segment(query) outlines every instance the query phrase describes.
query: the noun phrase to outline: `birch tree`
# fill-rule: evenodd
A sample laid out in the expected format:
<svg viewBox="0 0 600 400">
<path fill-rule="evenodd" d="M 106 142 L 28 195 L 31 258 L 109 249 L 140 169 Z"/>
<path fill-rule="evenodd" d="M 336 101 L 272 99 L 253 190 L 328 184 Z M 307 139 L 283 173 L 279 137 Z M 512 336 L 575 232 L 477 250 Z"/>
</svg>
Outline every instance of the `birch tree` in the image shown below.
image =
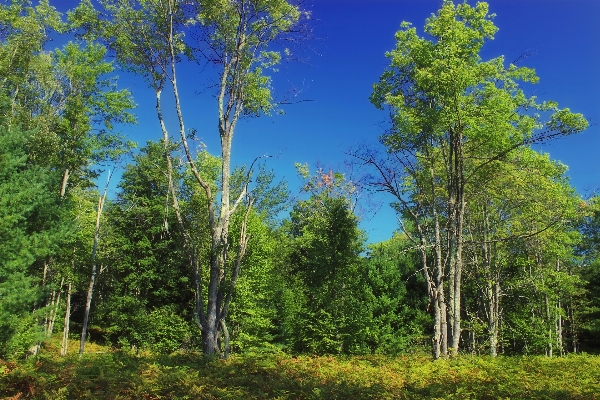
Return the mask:
<svg viewBox="0 0 600 400">
<path fill-rule="evenodd" d="M 120 62 L 146 77 L 157 95 L 157 113 L 166 146 L 168 137 L 162 115 L 160 96 L 165 81 L 170 84 L 179 128 L 180 143 L 191 171 L 206 196 L 206 210 L 211 239 L 207 285 L 201 278 L 200 266 L 195 266 L 195 288 L 196 294 L 195 321 L 202 334 L 203 352 L 210 355 L 220 353 L 220 338 L 228 342 L 228 332 L 225 321 L 248 241 L 245 227 L 247 219 L 243 218 L 236 249 L 232 248 L 229 236 L 231 219 L 243 203 L 246 216 L 251 208 L 248 186 L 252 168 L 241 191 L 233 199 L 231 193 L 231 151 L 234 132 L 241 117 L 272 112 L 274 105 L 270 89 L 271 78 L 265 74 L 281 60 L 281 53 L 270 49 L 274 42 L 292 31 L 301 16 L 299 8 L 285 1 L 240 0 L 230 1 L 214 0 L 180 1 L 176 0 L 158 1 L 108 0 L 101 2 L 109 14 L 109 28 L 102 24 L 100 16 L 86 0 L 71 16 L 90 34 L 103 37 L 115 51 Z M 217 128 L 220 140 L 221 178 L 217 191 L 203 177 L 196 163 L 194 150 L 189 147 L 177 77 L 178 65 L 181 56 L 193 48 L 198 51 L 196 55 L 215 65 L 217 72 Z M 195 43 L 184 42 L 186 32 L 196 39 Z M 177 196 L 171 192 L 175 209 Z M 188 252 L 191 258 L 194 253 L 190 244 Z M 185 232 L 185 221 L 181 220 L 180 224 Z M 211 79 L 205 79 L 207 87 Z"/>
<path fill-rule="evenodd" d="M 103 194 L 99 197 L 96 212 L 96 220 L 92 252 L 91 260 L 92 266 L 85 307 L 83 324 L 80 342 L 79 356 L 81 357 L 84 352 L 85 342 L 87 334 L 89 317 L 96 279 L 98 271 L 98 262 L 97 258 L 98 246 L 100 238 L 100 233 L 101 219 L 110 180 L 111 172 L 109 171 L 107 182 Z"/>
<path fill-rule="evenodd" d="M 269 49 L 275 41 L 291 31 L 301 16 L 299 8 L 284 0 L 266 1 L 256 0 L 202 1 L 198 2 L 198 20 L 204 29 L 204 33 L 201 37 L 210 51 L 208 57 L 219 66 L 218 92 L 217 96 L 218 128 L 221 146 L 221 185 L 219 195 L 214 197 L 209 187 L 194 170 L 199 184 L 204 188 L 209 199 L 219 199 L 218 205 L 212 202 L 207 205 L 212 239 L 206 309 L 197 306 L 197 322 L 203 337 L 203 351 L 208 354 L 218 353 L 218 339 L 222 332 L 226 342 L 228 334 L 225 319 L 249 238 L 246 232 L 247 217 L 252 204 L 246 184 L 236 198 L 231 198 L 231 148 L 236 126 L 240 118 L 246 115 L 258 115 L 271 112 L 274 105 L 270 89 L 271 78 L 264 73 L 280 62 L 281 53 Z M 246 216 L 243 220 L 237 249 L 230 258 L 230 220 L 245 198 L 247 199 Z M 184 135 L 182 140 L 188 161 L 192 162 Z"/>
</svg>

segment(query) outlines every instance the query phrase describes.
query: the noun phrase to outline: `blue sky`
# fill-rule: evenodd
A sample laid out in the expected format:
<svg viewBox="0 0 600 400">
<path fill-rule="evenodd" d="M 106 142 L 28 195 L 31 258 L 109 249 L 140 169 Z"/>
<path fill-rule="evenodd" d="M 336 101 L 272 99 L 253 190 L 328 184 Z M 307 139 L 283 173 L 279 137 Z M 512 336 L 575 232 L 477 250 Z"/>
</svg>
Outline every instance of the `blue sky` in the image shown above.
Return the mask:
<svg viewBox="0 0 600 400">
<path fill-rule="evenodd" d="M 421 32 L 426 19 L 440 7 L 442 0 L 310 0 L 305 3 L 305 9 L 311 10 L 315 39 L 310 42 L 311 49 L 303 50 L 304 62 L 285 64 L 272 76 L 276 99 L 285 98 L 290 89 L 301 89 L 301 94 L 295 99 L 303 101 L 283 107 L 285 114 L 243 120 L 239 125 L 233 143 L 233 160 L 237 163 L 250 163 L 256 156 L 271 155 L 267 165 L 288 182 L 295 195 L 300 183 L 295 172 L 294 163 L 320 164 L 328 168 L 343 170 L 347 151 L 354 146 L 376 142 L 386 123 L 387 113 L 374 108 L 368 100 L 372 87 L 389 62 L 383 55 L 394 47 L 394 35 L 402 21 L 409 21 Z M 586 132 L 542 145 L 538 149 L 567 164 L 572 183 L 584 198 L 600 188 L 600 89 L 600 0 L 489 0 L 490 12 L 496 14 L 495 23 L 499 28 L 495 40 L 485 45 L 481 53 L 483 60 L 503 55 L 508 63 L 524 54 L 532 54 L 519 65 L 536 68 L 540 81 L 528 94 L 536 94 L 540 100 L 556 100 L 559 105 L 584 114 L 593 125 Z M 213 154 L 218 154 L 218 143 L 216 103 L 210 91 L 205 89 L 208 74 L 186 65 L 181 69 L 179 80 L 186 127 L 197 129 L 199 137 Z M 128 136 L 142 145 L 148 140 L 158 140 L 161 136 L 155 113 L 153 94 L 140 79 L 121 73 L 120 86 L 131 89 L 138 106 L 139 125 L 125 128 Z M 387 205 L 393 199 L 380 196 L 380 209 L 366 209 L 361 217 L 370 242 L 388 239 L 397 227 L 396 218 Z M 51 3 L 63 10 L 78 2 L 71 0 Z M 172 135 L 177 135 L 174 115 L 167 113 L 173 122 L 170 126 Z"/>
</svg>

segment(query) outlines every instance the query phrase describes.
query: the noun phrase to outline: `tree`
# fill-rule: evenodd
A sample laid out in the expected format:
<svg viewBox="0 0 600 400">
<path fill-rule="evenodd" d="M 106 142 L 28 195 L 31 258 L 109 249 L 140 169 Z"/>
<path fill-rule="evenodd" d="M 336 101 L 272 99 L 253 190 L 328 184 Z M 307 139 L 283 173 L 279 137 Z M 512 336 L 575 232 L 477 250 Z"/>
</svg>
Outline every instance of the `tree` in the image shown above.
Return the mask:
<svg viewBox="0 0 600 400">
<path fill-rule="evenodd" d="M 247 222 L 247 227 L 250 237 L 247 252 L 241 266 L 242 273 L 238 280 L 228 316 L 228 326 L 230 326 L 231 344 L 231 351 L 242 352 L 256 350 L 263 351 L 275 348 L 275 337 L 277 333 L 277 309 L 281 300 L 279 295 L 282 284 L 282 278 L 279 269 L 281 254 L 281 238 L 269 224 L 264 214 L 258 214 L 255 208 L 249 216 Z M 239 235 L 242 214 L 232 221 L 232 232 Z"/>
<path fill-rule="evenodd" d="M 364 248 L 364 234 L 357 228 L 358 221 L 351 208 L 352 195 L 356 189 L 341 173 L 325 172 L 320 169 L 311 177 L 307 166 L 296 164 L 300 174 L 305 180 L 303 190 L 311 194 L 309 199 L 297 201 L 283 230 L 288 234 L 289 247 L 284 268 L 287 284 L 283 292 L 283 314 L 284 335 L 293 351 L 331 354 L 342 353 L 361 353 L 367 351 L 365 339 L 370 322 L 369 305 L 365 296 L 365 282 L 360 255 Z"/>
<path fill-rule="evenodd" d="M 100 327 L 108 341 L 117 346 L 131 346 L 137 349 L 148 348 L 169 352 L 177 350 L 184 344 L 190 345 L 190 324 L 184 322 L 194 297 L 188 282 L 193 278 L 181 244 L 182 240 L 176 216 L 169 202 L 170 191 L 163 143 L 149 142 L 125 169 L 117 198 L 106 208 L 105 236 L 102 257 L 109 274 L 99 284 L 98 289 L 102 295 L 96 310 L 96 325 Z M 172 177 L 179 193 L 183 180 L 182 165 L 174 164 Z"/>
<path fill-rule="evenodd" d="M 423 270 L 428 273 L 430 298 L 435 313 L 434 358 L 447 354 L 446 346 L 456 355 L 460 345 L 462 311 L 461 302 L 462 277 L 464 264 L 464 238 L 468 188 L 489 170 L 490 162 L 503 160 L 513 150 L 531 143 L 578 132 L 588 127 L 582 115 L 573 113 L 568 109 L 559 109 L 555 102 L 536 103 L 536 97 L 526 97 L 518 82 L 535 83 L 539 80 L 532 69 L 510 65 L 505 68 L 503 56 L 483 62 L 479 54 L 484 43 L 493 38 L 496 30 L 486 3 L 478 3 L 474 8 L 466 4 L 455 5 L 446 0 L 438 13 L 427 20 L 425 26 L 426 37 L 419 37 L 416 30 L 405 21 L 396 36 L 396 48 L 386 55 L 392 62 L 375 86 L 370 100 L 379 108 L 389 107 L 393 126 L 381 140 L 387 146 L 395 165 L 384 167 L 372 157 L 362 154 L 364 162 L 378 165 L 383 179 L 380 183 L 398 199 L 400 208 L 417 228 L 415 242 L 422 250 Z M 430 244 L 433 249 L 434 262 L 430 265 L 425 250 Z"/>
<path fill-rule="evenodd" d="M 465 246 L 465 253 L 468 264 L 466 272 L 469 278 L 465 308 L 468 319 L 471 349 L 475 352 L 478 344 L 485 344 L 493 357 L 497 354 L 499 346 L 508 347 L 508 343 L 500 343 L 500 338 L 518 325 L 530 325 L 530 311 L 540 306 L 536 299 L 542 297 L 543 319 L 547 325 L 552 325 L 552 339 L 544 340 L 544 344 L 564 349 L 562 327 L 567 321 L 564 314 L 564 306 L 574 292 L 574 281 L 567 273 L 574 257 L 573 250 L 578 238 L 575 227 L 578 220 L 579 206 L 581 202 L 565 176 L 566 166 L 528 148 L 520 148 L 510 153 L 506 162 L 494 162 L 486 181 L 471 186 L 470 201 L 465 219 L 468 236 Z M 536 333 L 548 337 L 548 327 Z M 515 265 L 527 265 L 531 268 L 520 268 Z M 523 313 L 515 310 L 522 306 Z M 546 298 L 550 302 L 546 308 Z M 518 334 L 524 339 L 527 335 Z"/>
<path fill-rule="evenodd" d="M 60 191 L 63 197 L 70 179 L 75 181 L 72 186 L 81 185 L 85 187 L 91 186 L 91 180 L 99 175 L 92 169 L 94 164 L 113 161 L 130 151 L 134 144 L 115 131 L 116 124 L 129 124 L 135 122 L 135 117 L 128 111 L 136 107 L 129 91 L 125 89 L 117 90 L 116 79 L 110 75 L 114 72 L 113 64 L 105 60 L 106 48 L 99 44 L 91 43 L 82 46 L 69 42 L 62 50 L 57 49 L 52 55 L 62 94 L 58 101 L 59 109 L 58 117 L 51 127 L 56 137 L 52 154 L 55 159 L 50 161 L 64 171 Z"/>
<path fill-rule="evenodd" d="M 235 198 L 231 198 L 231 145 L 237 122 L 243 115 L 257 115 L 270 112 L 273 107 L 270 88 L 270 78 L 264 73 L 280 61 L 280 53 L 269 49 L 274 41 L 290 32 L 301 16 L 299 9 L 284 0 L 264 2 L 255 0 L 217 1 L 213 0 L 188 2 L 170 1 L 144 1 L 109 0 L 102 2 L 113 20 L 108 22 L 109 28 L 103 27 L 88 1 L 72 14 L 72 18 L 88 31 L 111 42 L 119 60 L 125 65 L 146 77 L 157 94 L 157 109 L 166 147 L 168 137 L 162 121 L 160 94 L 165 80 L 171 84 L 183 150 L 193 174 L 206 196 L 206 211 L 211 240 L 209 271 L 206 298 L 202 299 L 200 293 L 204 293 L 201 270 L 196 275 L 197 303 L 195 309 L 195 320 L 202 333 L 204 353 L 211 355 L 220 352 L 219 336 L 226 331 L 225 321 L 248 241 L 244 218 L 236 252 L 230 258 L 230 224 L 236 211 L 246 202 L 245 212 L 247 216 L 251 207 L 247 187 L 252 168 L 240 193 Z M 200 49 L 199 56 L 205 56 L 218 67 L 218 87 L 217 98 L 221 169 L 220 183 L 216 191 L 211 184 L 203 178 L 193 154 L 188 145 L 178 88 L 176 65 L 183 53 L 188 53 L 192 46 L 183 42 L 185 24 L 189 21 L 195 21 L 197 29 L 193 35 L 199 39 Z M 173 201 L 177 198 L 172 192 Z"/>
<path fill-rule="evenodd" d="M 265 161 L 257 169 L 251 194 L 252 198 L 252 206 L 248 214 L 239 212 L 231 220 L 231 247 L 234 253 L 237 247 L 241 229 L 246 228 L 249 239 L 246 253 L 240 266 L 242 272 L 236 285 L 226 323 L 230 326 L 231 351 L 269 351 L 279 344 L 276 337 L 278 333 L 277 320 L 277 311 L 280 301 L 279 294 L 284 282 L 280 269 L 282 257 L 281 250 L 284 241 L 283 233 L 277 229 L 278 224 L 277 215 L 287 207 L 289 195 L 285 181 L 274 183 L 275 173 L 267 170 Z M 237 196 L 246 186 L 250 168 L 243 166 L 235 168 L 231 180 L 233 197 Z M 220 174 L 216 173 L 215 182 Z M 229 350 L 225 346 L 225 354 Z"/>
<path fill-rule="evenodd" d="M 10 358 L 24 355 L 27 349 L 44 336 L 36 321 L 41 315 L 39 311 L 44 293 L 41 286 L 41 277 L 38 272 L 40 264 L 46 257 L 54 253 L 68 230 L 66 226 L 60 224 L 61 219 L 58 210 L 59 199 L 57 195 L 49 193 L 48 188 L 53 183 L 53 173 L 48 169 L 30 163 L 27 154 L 27 143 L 32 135 L 1 123 L 0 130 L 0 356 Z M 31 313 L 36 307 L 39 312 Z"/>
<path fill-rule="evenodd" d="M 80 307 L 77 301 L 73 302 L 74 294 L 85 291 L 85 284 L 90 278 L 89 274 L 92 255 L 94 233 L 97 214 L 96 210 L 98 194 L 96 190 L 79 186 L 74 186 L 64 195 L 62 207 L 67 200 L 69 205 L 66 212 L 66 219 L 73 222 L 74 234 L 70 235 L 61 247 L 60 251 L 53 256 L 53 266 L 54 274 L 60 278 L 59 293 L 66 286 L 62 341 L 61 352 L 63 356 L 68 354 L 68 343 L 72 313 Z M 57 311 L 62 306 L 60 302 L 56 302 Z"/>
<path fill-rule="evenodd" d="M 37 322 L 43 324 L 46 335 L 51 337 L 60 304 L 64 282 L 74 275 L 69 268 L 75 260 L 75 252 L 65 251 L 63 246 L 73 241 L 74 225 L 70 217 L 77 213 L 77 203 L 67 189 L 79 187 L 87 189 L 93 186 L 92 179 L 97 176 L 96 163 L 116 159 L 132 146 L 114 131 L 116 123 L 133 122 L 133 117 L 128 111 L 134 106 L 128 91 L 116 90 L 116 79 L 105 77 L 113 71 L 111 63 L 104 61 L 105 49 L 101 46 L 93 44 L 82 45 L 69 43 L 60 50 L 48 51 L 44 49 L 51 36 L 66 32 L 68 28 L 57 11 L 45 0 L 34 7 L 28 1 L 15 1 L 0 5 L 0 23 L 2 30 L 0 37 L 0 74 L 2 97 L 2 127 L 15 132 L 19 130 L 25 132 L 23 146 L 26 156 L 25 170 L 39 168 L 46 176 L 44 185 L 48 199 L 56 197 L 58 201 L 49 206 L 45 214 L 52 217 L 53 230 L 62 234 L 62 238 L 54 236 L 43 258 L 35 260 L 40 279 L 36 281 L 43 296 L 33 307 L 43 313 Z M 47 222 L 46 217 L 38 216 L 41 226 Z"/>
<path fill-rule="evenodd" d="M 1 51 L 6 62 L 0 66 L 3 85 L 11 99 L 10 117 L 5 120 L 9 126 L 18 125 L 27 130 L 35 130 L 36 149 L 31 149 L 31 160 L 42 165 L 50 165 L 63 171 L 63 178 L 57 190 L 64 196 L 69 180 L 75 179 L 75 186 L 83 180 L 83 186 L 91 186 L 91 179 L 96 177 L 91 164 L 112 160 L 127 152 L 132 145 L 114 130 L 116 123 L 134 123 L 134 116 L 128 111 L 135 107 L 128 90 L 117 90 L 115 77 L 106 77 L 114 71 L 112 64 L 104 60 L 106 49 L 98 44 L 89 43 L 82 45 L 69 42 L 61 49 L 46 52 L 43 47 L 50 38 L 51 32 L 64 33 L 69 27 L 61 21 L 61 15 L 44 0 L 35 8 L 24 2 L 17 1 L 8 6 L 2 5 L 1 22 L 3 26 L 2 47 Z"/>
<path fill-rule="evenodd" d="M 224 322 L 248 241 L 246 233 L 246 218 L 242 223 L 238 250 L 236 256 L 230 260 L 228 256 L 230 219 L 247 195 L 247 184 L 235 199 L 230 199 L 231 161 L 231 146 L 237 122 L 241 116 L 269 113 L 273 107 L 270 86 L 271 79 L 263 73 L 279 63 L 281 57 L 280 53 L 269 49 L 273 42 L 291 31 L 301 16 L 299 8 L 283 0 L 267 2 L 252 0 L 221 1 L 201 0 L 198 4 L 198 20 L 207 31 L 202 37 L 210 52 L 209 59 L 220 65 L 217 101 L 218 105 L 218 127 L 221 144 L 221 181 L 219 205 L 217 209 L 209 202 L 208 209 L 212 241 L 208 294 L 206 311 L 200 314 L 198 320 L 203 334 L 204 352 L 208 354 L 218 353 L 217 338 L 221 329 L 225 330 Z M 199 184 L 204 188 L 209 199 L 213 199 L 210 187 L 195 173 Z M 230 284 L 225 286 L 225 270 L 231 271 Z M 191 157 L 183 135 L 182 140 L 189 162 Z M 252 204 L 250 199 L 247 204 L 246 217 Z"/>
<path fill-rule="evenodd" d="M 369 295 L 367 300 L 372 313 L 372 320 L 369 324 L 368 329 L 367 343 L 372 353 L 387 354 L 397 354 L 422 345 L 431 328 L 431 318 L 425 311 L 428 301 L 426 282 L 418 271 L 419 265 L 418 259 L 411 250 L 412 244 L 408 238 L 402 234 L 394 233 L 393 237 L 383 242 L 368 245 L 368 251 L 364 260 L 367 277 L 366 289 Z"/>
<path fill-rule="evenodd" d="M 88 327 L 89 317 L 98 269 L 98 259 L 97 255 L 98 251 L 98 246 L 100 238 L 100 231 L 102 214 L 110 181 L 110 171 L 109 173 L 107 181 L 103 194 L 99 197 L 96 212 L 96 218 L 94 236 L 91 260 L 92 267 L 87 295 L 81 336 L 80 339 L 80 346 L 79 353 L 80 357 L 83 356 Z"/>
<path fill-rule="evenodd" d="M 600 303 L 599 299 L 600 287 L 600 197 L 596 193 L 583 204 L 582 217 L 579 228 L 583 238 L 576 251 L 580 258 L 581 265 L 576 269 L 576 273 L 584 281 L 584 289 L 579 297 L 573 301 L 568 314 L 575 320 L 573 324 L 575 328 L 571 333 L 574 351 L 598 351 L 600 347 Z"/>
</svg>

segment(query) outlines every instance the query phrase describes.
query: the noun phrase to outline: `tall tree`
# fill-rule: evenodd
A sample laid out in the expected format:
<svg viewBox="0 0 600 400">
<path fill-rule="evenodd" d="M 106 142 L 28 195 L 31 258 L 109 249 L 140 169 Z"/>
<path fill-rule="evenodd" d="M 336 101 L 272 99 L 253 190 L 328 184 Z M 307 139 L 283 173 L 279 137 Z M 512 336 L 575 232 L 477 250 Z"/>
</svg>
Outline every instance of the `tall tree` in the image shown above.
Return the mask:
<svg viewBox="0 0 600 400">
<path fill-rule="evenodd" d="M 565 176 L 566 167 L 560 163 L 551 161 L 547 155 L 540 154 L 528 148 L 521 148 L 511 153 L 507 158 L 507 162 L 494 162 L 486 181 L 470 186 L 469 196 L 470 200 L 465 221 L 468 234 L 465 246 L 465 253 L 468 261 L 469 291 L 466 295 L 470 302 L 466 306 L 471 342 L 476 345 L 475 333 L 487 339 L 491 356 L 497 354 L 500 336 L 507 328 L 516 322 L 504 317 L 503 313 L 515 315 L 509 305 L 517 290 L 522 290 L 519 302 L 529 309 L 536 307 L 535 302 L 523 300 L 536 298 L 535 288 L 547 287 L 541 282 L 552 280 L 555 286 L 549 298 L 556 298 L 556 307 L 549 307 L 554 311 L 562 301 L 568 299 L 567 278 L 564 274 L 573 257 L 574 246 L 577 240 L 575 224 L 578 219 L 578 205 L 581 201 L 575 193 Z M 524 270 L 513 266 L 520 263 L 534 263 L 536 274 L 526 274 Z M 477 332 L 475 320 L 485 322 L 487 332 Z"/>
<path fill-rule="evenodd" d="M 105 225 L 107 230 L 102 260 L 108 265 L 109 274 L 99 282 L 98 290 L 102 294 L 96 310 L 96 325 L 101 326 L 109 342 L 118 346 L 128 345 L 138 348 L 152 348 L 162 351 L 173 351 L 179 348 L 183 342 L 189 342 L 190 324 L 181 321 L 190 313 L 188 309 L 193 299 L 193 295 L 189 286 L 193 271 L 189 268 L 181 243 L 182 239 L 176 216 L 169 201 L 169 185 L 163 143 L 149 142 L 125 169 L 117 198 L 107 208 Z M 173 178 L 179 193 L 182 182 L 182 166 L 174 163 Z"/>
<path fill-rule="evenodd" d="M 503 56 L 483 62 L 479 54 L 484 43 L 493 38 L 496 30 L 486 3 L 478 3 L 474 8 L 465 3 L 456 6 L 450 1 L 445 1 L 438 13 L 426 20 L 425 29 L 426 37 L 419 37 L 415 28 L 405 21 L 396 36 L 396 48 L 386 54 L 392 63 L 375 86 L 370 100 L 379 108 L 389 107 L 393 127 L 381 139 L 398 163 L 399 171 L 379 169 L 385 175 L 383 185 L 395 194 L 401 207 L 418 227 L 431 220 L 431 238 L 435 261 L 429 278 L 431 302 L 439 305 L 433 309 L 439 318 L 435 317 L 434 358 L 446 354 L 446 344 L 454 355 L 459 351 L 461 331 L 461 295 L 464 261 L 464 238 L 468 188 L 481 174 L 485 174 L 491 161 L 502 160 L 514 149 L 531 143 L 581 131 L 588 126 L 582 115 L 558 108 L 555 102 L 536 103 L 536 97 L 526 97 L 518 82 L 537 83 L 534 70 L 513 65 L 505 66 Z M 426 246 L 425 232 L 420 232 L 417 240 L 423 250 Z M 389 185 L 395 179 L 388 172 L 400 174 L 399 186 Z M 405 190 L 414 193 L 409 202 L 405 195 Z M 423 253 L 423 267 L 426 272 L 428 265 Z M 447 309 L 447 331 L 445 325 L 444 310 Z M 368 162 L 375 163 L 372 158 L 362 157 Z"/>
<path fill-rule="evenodd" d="M 80 338 L 80 346 L 79 353 L 80 357 L 83 355 L 88 328 L 88 325 L 90 312 L 98 270 L 98 257 L 97 257 L 100 234 L 101 220 L 111 175 L 110 170 L 109 172 L 107 182 L 103 194 L 99 196 L 98 203 L 96 210 L 96 218 L 94 236 L 91 260 L 92 267 L 86 299 L 81 337 Z"/>
<path fill-rule="evenodd" d="M 166 145 L 168 136 L 164 128 L 160 106 L 160 94 L 165 80 L 171 84 L 182 146 L 191 170 L 206 196 L 206 210 L 211 239 L 209 274 L 205 300 L 201 295 L 205 289 L 201 280 L 202 272 L 198 271 L 196 283 L 197 299 L 195 320 L 202 333 L 204 353 L 212 355 L 220 352 L 218 338 L 226 329 L 225 323 L 228 309 L 248 242 L 246 228 L 241 229 L 236 254 L 230 257 L 230 224 L 234 214 L 246 200 L 248 206 L 245 210 L 247 216 L 250 209 L 246 184 L 234 199 L 231 195 L 231 146 L 237 123 L 242 116 L 268 113 L 273 107 L 270 88 L 270 78 L 264 73 L 280 61 L 280 53 L 269 49 L 273 42 L 291 31 L 301 16 L 299 8 L 283 0 L 270 1 L 244 0 L 229 1 L 201 0 L 191 2 L 150 0 L 146 1 L 108 0 L 102 2 L 112 19 L 112 29 L 104 29 L 98 22 L 98 16 L 87 1 L 71 16 L 85 28 L 109 41 L 124 64 L 146 76 L 157 94 L 157 109 Z M 193 46 L 200 46 L 199 55 L 218 66 L 218 89 L 217 93 L 218 127 L 220 141 L 221 179 L 217 190 L 203 178 L 188 144 L 177 79 L 177 64 L 181 55 Z M 183 42 L 185 25 L 191 21 L 197 21 L 196 29 L 193 34 L 199 41 L 193 44 Z"/>
<path fill-rule="evenodd" d="M 245 218 L 242 224 L 237 254 L 231 260 L 228 255 L 230 222 L 233 215 L 247 195 L 247 183 L 236 198 L 231 199 L 231 146 L 237 123 L 242 116 L 269 113 L 273 107 L 270 85 L 271 78 L 264 74 L 281 60 L 281 53 L 270 49 L 274 41 L 291 32 L 301 16 L 299 8 L 284 0 L 277 0 L 268 2 L 253 0 L 237 0 L 228 2 L 207 0 L 199 0 L 197 19 L 207 31 L 202 37 L 210 50 L 209 60 L 214 60 L 219 67 L 219 84 L 217 97 L 218 109 L 218 127 L 221 145 L 221 183 L 218 208 L 212 202 L 213 196 L 208 185 L 195 174 L 199 183 L 205 190 L 209 199 L 208 209 L 212 241 L 206 310 L 199 315 L 199 324 L 203 334 L 204 352 L 208 354 L 218 353 L 217 338 L 221 329 L 226 329 L 224 324 L 232 294 L 248 241 Z M 191 159 L 184 134 L 182 140 L 189 162 Z M 246 210 L 246 217 L 252 204 L 249 199 Z M 228 286 L 226 276 L 226 270 L 231 271 Z"/>
<path fill-rule="evenodd" d="M 91 180 L 95 175 L 94 164 L 118 156 L 130 147 L 113 129 L 116 123 L 134 121 L 128 110 L 133 106 L 129 92 L 116 90 L 115 79 L 105 77 L 112 72 L 111 64 L 103 61 L 105 50 L 100 46 L 67 44 L 62 50 L 48 51 L 44 49 L 52 34 L 64 33 L 68 27 L 61 21 L 61 15 L 44 0 L 34 7 L 28 1 L 14 1 L 0 4 L 0 23 L 2 33 L 0 37 L 0 81 L 2 96 L 1 125 L 10 132 L 18 128 L 28 133 L 23 135 L 27 169 L 37 168 L 47 172 L 44 185 L 48 198 L 56 197 L 61 200 L 48 208 L 46 213 L 62 220 L 55 222 L 55 229 L 62 232 L 63 238 L 55 237 L 43 261 L 38 259 L 41 291 L 48 295 L 45 300 L 35 304 L 38 309 L 46 303 L 49 307 L 44 322 L 47 334 L 51 334 L 58 309 L 64 277 L 60 264 L 67 264 L 60 258 L 69 252 L 63 252 L 60 245 L 70 241 L 72 222 L 68 218 L 76 202 L 68 197 L 67 185 L 80 185 L 87 188 L 93 185 Z M 38 217 L 41 225 L 46 218 Z"/>
<path fill-rule="evenodd" d="M 9 358 L 22 356 L 29 347 L 42 337 L 41 332 L 35 318 L 40 316 L 31 313 L 34 308 L 40 308 L 44 293 L 41 286 L 40 264 L 45 258 L 54 253 L 69 228 L 61 224 L 58 211 L 59 197 L 49 193 L 48 188 L 56 178 L 50 170 L 30 163 L 27 154 L 27 141 L 33 134 L 0 124 L 0 356 Z"/>
</svg>

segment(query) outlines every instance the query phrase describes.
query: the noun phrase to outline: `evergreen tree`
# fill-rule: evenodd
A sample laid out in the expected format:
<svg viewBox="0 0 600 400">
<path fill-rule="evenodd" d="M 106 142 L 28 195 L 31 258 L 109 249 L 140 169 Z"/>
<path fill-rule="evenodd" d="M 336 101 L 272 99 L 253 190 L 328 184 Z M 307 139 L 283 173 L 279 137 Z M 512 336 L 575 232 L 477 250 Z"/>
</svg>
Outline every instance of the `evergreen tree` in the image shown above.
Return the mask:
<svg viewBox="0 0 600 400">
<path fill-rule="evenodd" d="M 46 258 L 56 252 L 61 242 L 66 236 L 67 226 L 62 225 L 58 207 L 59 201 L 58 195 L 47 190 L 55 181 L 52 172 L 29 162 L 27 154 L 27 140 L 32 134 L 0 124 L 0 357 L 16 357 L 21 355 L 40 338 L 41 331 L 36 321 L 41 315 L 38 311 L 42 307 L 43 289 L 41 285 L 43 264 Z"/>
<path fill-rule="evenodd" d="M 188 286 L 192 273 L 189 269 L 182 251 L 180 230 L 174 213 L 168 201 L 169 194 L 163 145 L 155 142 L 149 142 L 128 166 L 123 174 L 117 199 L 108 208 L 103 257 L 109 269 L 108 276 L 104 277 L 98 288 L 103 295 L 97 310 L 96 324 L 100 326 L 111 343 L 118 345 L 129 345 L 138 347 L 152 347 L 167 351 L 174 351 L 185 342 L 189 342 L 190 326 L 182 318 L 190 312 L 193 295 Z M 181 182 L 181 169 L 175 169 L 177 179 Z"/>
<path fill-rule="evenodd" d="M 431 317 L 425 312 L 427 305 L 427 288 L 424 280 L 418 269 L 418 260 L 415 260 L 410 241 L 396 232 L 393 237 L 386 241 L 368 246 L 368 251 L 365 261 L 367 272 L 367 288 L 369 296 L 367 300 L 372 313 L 372 321 L 369 323 L 367 341 L 371 353 L 390 354 L 397 354 L 425 344 L 430 333 Z"/>
<path fill-rule="evenodd" d="M 346 181 L 342 174 L 318 170 L 315 176 L 310 177 L 306 166 L 297 165 L 301 174 L 307 180 L 303 190 L 313 193 L 309 199 L 299 201 L 294 205 L 290 219 L 283 227 L 290 239 L 285 269 L 289 277 L 282 295 L 283 300 L 282 319 L 284 334 L 292 350 L 297 352 L 326 353 L 360 353 L 368 351 L 364 340 L 370 323 L 370 310 L 365 297 L 365 273 L 360 256 L 364 248 L 364 235 L 357 226 L 358 222 L 351 209 L 350 197 L 353 189 L 351 182 Z"/>
<path fill-rule="evenodd" d="M 583 236 L 583 241 L 577 250 L 582 260 L 582 265 L 577 269 L 577 273 L 584 281 L 584 290 L 581 297 L 576 300 L 569 311 L 575 321 L 577 330 L 571 335 L 574 343 L 575 351 L 591 351 L 596 352 L 600 351 L 600 197 L 595 195 L 585 203 L 582 223 L 580 229 Z"/>
</svg>

